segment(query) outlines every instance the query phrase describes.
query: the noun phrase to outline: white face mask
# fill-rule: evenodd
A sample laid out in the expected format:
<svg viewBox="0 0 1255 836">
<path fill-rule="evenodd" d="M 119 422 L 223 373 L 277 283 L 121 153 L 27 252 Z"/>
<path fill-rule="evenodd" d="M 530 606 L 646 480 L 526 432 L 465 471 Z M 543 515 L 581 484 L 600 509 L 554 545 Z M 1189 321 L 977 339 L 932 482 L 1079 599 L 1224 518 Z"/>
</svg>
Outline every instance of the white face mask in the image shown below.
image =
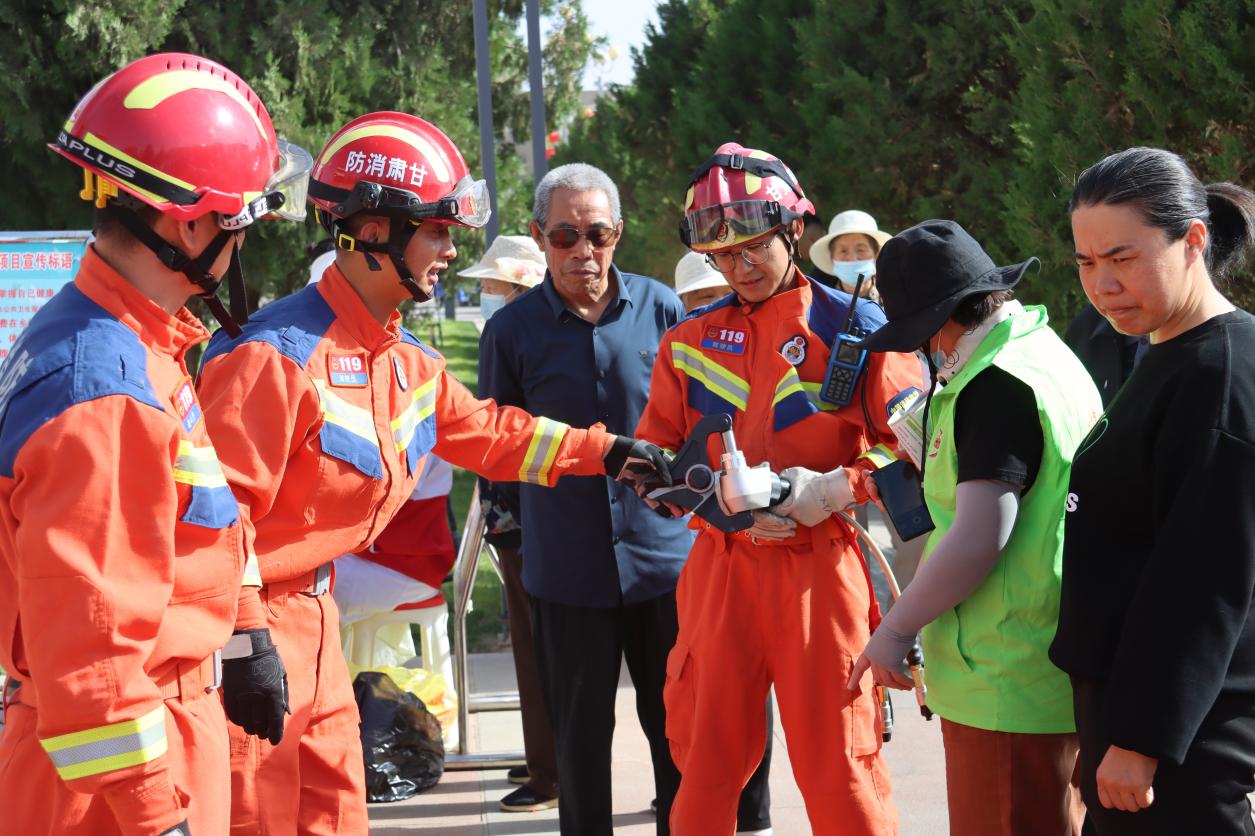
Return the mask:
<svg viewBox="0 0 1255 836">
<path fill-rule="evenodd" d="M 846 290 L 852 292 L 857 283 L 859 274 L 864 275 L 864 287 L 876 273 L 876 260 L 864 260 L 862 261 L 833 261 L 833 273 L 840 281 Z"/>
<path fill-rule="evenodd" d="M 481 293 L 479 306 L 481 314 L 485 321 L 489 319 L 498 311 L 505 306 L 507 299 L 506 295 L 497 294 Z"/>
</svg>

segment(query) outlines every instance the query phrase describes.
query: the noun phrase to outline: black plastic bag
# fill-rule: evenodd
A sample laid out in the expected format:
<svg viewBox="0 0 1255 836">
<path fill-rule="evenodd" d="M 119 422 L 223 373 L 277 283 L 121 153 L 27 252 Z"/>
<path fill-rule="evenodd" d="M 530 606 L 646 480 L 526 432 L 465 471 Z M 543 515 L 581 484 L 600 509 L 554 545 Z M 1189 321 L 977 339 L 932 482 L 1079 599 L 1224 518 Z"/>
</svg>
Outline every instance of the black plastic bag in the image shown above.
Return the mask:
<svg viewBox="0 0 1255 836">
<path fill-rule="evenodd" d="M 375 671 L 362 671 L 354 681 L 354 690 L 361 720 L 360 731 L 365 764 L 367 799 L 371 802 L 387 802 L 404 800 L 435 785 L 443 774 L 445 754 L 440 724 L 419 698 L 401 688 L 386 674 Z"/>
</svg>

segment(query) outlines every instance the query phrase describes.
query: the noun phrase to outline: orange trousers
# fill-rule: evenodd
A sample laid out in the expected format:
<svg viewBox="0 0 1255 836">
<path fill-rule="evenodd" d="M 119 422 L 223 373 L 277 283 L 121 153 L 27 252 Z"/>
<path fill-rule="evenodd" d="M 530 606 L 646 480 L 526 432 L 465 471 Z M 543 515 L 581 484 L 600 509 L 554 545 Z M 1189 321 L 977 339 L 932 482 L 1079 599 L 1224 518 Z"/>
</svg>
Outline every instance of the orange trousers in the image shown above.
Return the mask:
<svg viewBox="0 0 1255 836">
<path fill-rule="evenodd" d="M 854 660 L 869 638 L 870 583 L 860 556 L 846 540 L 817 544 L 767 546 L 708 530 L 698 537 L 680 577 L 677 593 L 679 636 L 668 660 L 665 694 L 668 740 L 682 778 L 670 818 L 672 836 L 729 836 L 734 833 L 738 795 L 758 764 L 766 741 L 761 708 L 773 682 L 789 755 L 815 836 L 880 836 L 897 833 L 897 814 L 890 795 L 889 775 L 881 754 L 882 721 L 869 673 L 857 694 L 845 688 Z"/>
<path fill-rule="evenodd" d="M 74 792 L 59 777 L 52 762 L 39 743 L 36 733 L 37 709 L 21 702 L 21 691 L 29 687 L 24 685 L 6 712 L 0 750 L 0 832 L 37 836 L 62 836 L 66 834 L 102 836 L 143 831 L 143 823 L 131 822 L 119 823 L 103 797 Z M 197 836 L 222 836 L 228 832 L 228 813 L 230 805 L 230 781 L 227 740 L 227 723 L 219 695 L 202 691 L 182 701 L 177 698 L 166 700 L 167 763 L 175 789 L 186 809 L 190 831 Z"/>
<path fill-rule="evenodd" d="M 338 612 L 331 593 L 313 597 L 297 592 L 275 592 L 263 587 L 262 596 L 271 637 L 280 652 L 288 678 L 291 715 L 287 717 L 282 741 L 277 747 L 230 726 L 231 784 L 231 833 L 240 836 L 290 836 L 294 834 L 364 834 L 368 831 L 363 754 L 359 733 L 359 716 L 340 642 Z"/>
</svg>

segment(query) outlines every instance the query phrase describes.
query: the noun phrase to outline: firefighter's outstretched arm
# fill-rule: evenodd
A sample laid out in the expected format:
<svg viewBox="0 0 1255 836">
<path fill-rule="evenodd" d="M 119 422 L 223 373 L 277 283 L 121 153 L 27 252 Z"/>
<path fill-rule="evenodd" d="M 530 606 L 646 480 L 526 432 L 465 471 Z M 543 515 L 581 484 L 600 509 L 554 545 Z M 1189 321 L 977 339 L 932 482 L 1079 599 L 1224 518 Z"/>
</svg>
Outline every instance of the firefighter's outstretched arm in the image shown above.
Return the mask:
<svg viewBox="0 0 1255 836">
<path fill-rule="evenodd" d="M 661 476 L 666 463 L 655 445 L 608 433 L 600 423 L 584 430 L 542 417 L 535 417 L 517 407 L 499 406 L 494 400 L 478 400 L 457 380 L 442 369 L 440 373 L 436 415 L 438 440 L 433 451 L 442 458 L 492 480 L 523 482 L 551 487 L 563 475 L 609 475 L 631 481 L 643 470 Z"/>
</svg>

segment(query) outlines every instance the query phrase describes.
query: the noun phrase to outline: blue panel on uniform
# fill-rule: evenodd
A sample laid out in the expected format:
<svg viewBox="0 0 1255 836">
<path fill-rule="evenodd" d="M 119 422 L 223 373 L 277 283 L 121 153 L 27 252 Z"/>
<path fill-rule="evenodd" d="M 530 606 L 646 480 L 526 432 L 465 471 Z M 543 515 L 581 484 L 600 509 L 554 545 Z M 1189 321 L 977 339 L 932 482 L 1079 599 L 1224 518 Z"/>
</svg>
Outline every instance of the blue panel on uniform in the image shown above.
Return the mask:
<svg viewBox="0 0 1255 836">
<path fill-rule="evenodd" d="M 188 507 L 180 519 L 183 522 L 211 529 L 220 529 L 229 527 L 238 521 L 238 505 L 234 495 L 229 487 L 205 487 L 192 485 L 191 490 L 191 497 Z"/>
<path fill-rule="evenodd" d="M 16 457 L 31 434 L 75 404 L 112 395 L 123 395 L 163 412 L 164 408 L 147 377 L 147 353 L 136 334 L 71 284 L 66 286 L 31 319 L 0 368 L 0 476 L 12 476 Z"/>
<path fill-rule="evenodd" d="M 811 401 L 805 392 L 793 392 L 774 405 L 773 412 L 773 431 L 780 431 L 820 411 Z"/>
<path fill-rule="evenodd" d="M 202 369 L 213 359 L 249 342 L 266 342 L 304 368 L 335 319 L 334 313 L 313 284 L 291 295 L 268 304 L 250 318 L 243 328 L 243 334 L 234 340 L 222 329 L 218 330 L 210 341 L 201 362 Z"/>
<path fill-rule="evenodd" d="M 703 416 L 724 413 L 735 416 L 739 408 L 727 400 L 711 391 L 696 378 L 688 377 L 688 395 L 689 405 L 700 412 Z"/>
<path fill-rule="evenodd" d="M 853 297 L 848 293 L 828 287 L 811 280 L 812 302 L 807 318 L 809 327 L 831 350 L 837 335 L 845 324 Z M 877 302 L 859 298 L 851 327 L 869 334 L 879 329 L 886 321 L 883 310 Z"/>
<path fill-rule="evenodd" d="M 350 464 L 365 475 L 377 479 L 382 479 L 383 471 L 379 448 L 344 428 L 324 420 L 320 435 L 321 448 L 325 454 Z"/>
<path fill-rule="evenodd" d="M 400 328 L 402 342 L 417 346 L 433 359 L 443 359 L 443 357 L 435 350 L 423 343 L 411 332 L 404 328 Z"/>
</svg>

